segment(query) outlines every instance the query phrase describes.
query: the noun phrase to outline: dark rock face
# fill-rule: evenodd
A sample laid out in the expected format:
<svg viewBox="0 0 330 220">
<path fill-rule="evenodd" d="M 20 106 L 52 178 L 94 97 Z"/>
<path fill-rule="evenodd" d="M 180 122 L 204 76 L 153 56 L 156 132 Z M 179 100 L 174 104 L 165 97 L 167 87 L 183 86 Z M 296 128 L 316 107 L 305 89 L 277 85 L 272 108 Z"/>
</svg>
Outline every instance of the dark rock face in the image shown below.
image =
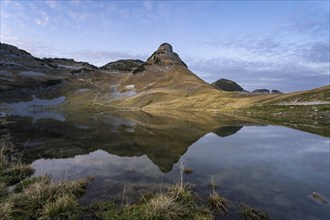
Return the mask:
<svg viewBox="0 0 330 220">
<path fill-rule="evenodd" d="M 95 70 L 99 69 L 97 67 L 86 62 L 80 62 L 73 60 L 75 59 L 57 58 L 44 58 L 39 60 L 44 64 L 42 65 L 46 65 L 49 67 L 62 70 L 60 69 L 76 70 L 84 68 L 87 69 L 91 70 Z"/>
<path fill-rule="evenodd" d="M 146 64 L 149 65 L 155 65 L 153 64 L 160 65 L 179 65 L 187 67 L 187 66 L 180 58 L 177 54 L 173 52 L 173 49 L 171 45 L 167 43 L 164 43 L 147 59 Z"/>
<path fill-rule="evenodd" d="M 274 94 L 282 94 L 284 93 L 278 90 L 272 90 L 271 93 Z"/>
<path fill-rule="evenodd" d="M 227 79 L 222 79 L 224 78 L 220 79 L 213 83 L 212 84 L 215 88 L 221 90 L 233 92 L 231 91 L 244 91 L 244 89 L 239 85 L 235 82 Z"/>
<path fill-rule="evenodd" d="M 101 67 L 101 69 L 103 69 L 111 71 L 117 71 L 130 72 L 135 70 L 144 64 L 144 62 L 140 60 L 136 59 L 129 59 L 125 60 L 120 60 L 112 62 L 109 63 L 104 66 Z"/>
<path fill-rule="evenodd" d="M 164 72 L 168 71 L 172 69 L 176 66 L 182 66 L 186 68 L 187 68 L 187 66 L 180 58 L 177 54 L 173 52 L 173 49 L 171 45 L 167 43 L 164 43 L 160 45 L 160 46 L 147 60 L 144 64 L 134 70 L 133 73 L 134 74 L 145 71 L 145 70 L 149 70 L 157 72 Z"/>
<path fill-rule="evenodd" d="M 14 46 L 3 43 L 0 43 L 0 49 L 2 53 L 6 53 L 20 57 L 24 57 L 26 56 L 31 57 L 33 56 L 29 53 L 25 51 Z"/>
<path fill-rule="evenodd" d="M 270 91 L 267 89 L 257 89 L 255 90 L 251 93 L 258 94 L 270 94 Z"/>
</svg>

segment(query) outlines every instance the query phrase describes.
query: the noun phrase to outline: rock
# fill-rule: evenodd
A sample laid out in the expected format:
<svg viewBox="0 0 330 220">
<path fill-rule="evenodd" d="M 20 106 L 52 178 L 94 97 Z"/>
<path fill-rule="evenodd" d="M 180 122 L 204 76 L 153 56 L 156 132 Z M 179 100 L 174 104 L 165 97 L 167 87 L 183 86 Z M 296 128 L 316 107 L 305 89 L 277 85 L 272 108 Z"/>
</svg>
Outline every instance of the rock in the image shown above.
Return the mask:
<svg viewBox="0 0 330 220">
<path fill-rule="evenodd" d="M 270 91 L 267 89 L 257 89 L 255 90 L 251 93 L 258 94 L 270 94 Z"/>
<path fill-rule="evenodd" d="M 179 65 L 187 67 L 187 66 L 180 58 L 177 54 L 173 52 L 173 49 L 171 45 L 167 43 L 162 43 L 159 48 L 147 59 L 146 64 L 149 65 Z"/>
<path fill-rule="evenodd" d="M 324 204 L 328 204 L 328 202 L 324 199 L 326 198 L 324 198 L 319 194 L 315 192 L 312 193 L 312 198 L 319 202 L 319 203 Z"/>
<path fill-rule="evenodd" d="M 273 90 L 272 89 L 271 94 L 282 94 L 284 93 L 278 90 Z"/>
<path fill-rule="evenodd" d="M 129 59 L 125 60 L 120 60 L 112 62 L 109 63 L 101 67 L 101 69 L 112 71 L 126 72 L 130 72 L 135 70 L 143 65 L 144 63 L 143 61 L 136 59 Z"/>
<path fill-rule="evenodd" d="M 134 74 L 140 72 L 141 72 L 147 69 L 154 71 L 160 72 L 164 72 L 168 71 L 172 69 L 176 66 L 182 66 L 186 68 L 187 68 L 187 66 L 180 58 L 177 54 L 173 52 L 173 49 L 171 45 L 167 43 L 164 43 L 160 45 L 160 46 L 147 60 L 145 64 L 144 64 L 138 68 L 133 72 Z"/>
<path fill-rule="evenodd" d="M 61 70 L 77 70 L 85 68 L 86 69 L 92 70 L 96 70 L 99 68 L 95 66 L 86 62 L 81 62 L 73 60 L 75 59 L 57 58 L 43 58 L 41 60 L 43 64 L 49 67 Z"/>
<path fill-rule="evenodd" d="M 3 53 L 7 53 L 9 55 L 13 55 L 19 57 L 31 57 L 33 56 L 29 53 L 25 51 L 14 46 L 3 43 L 0 43 L 0 52 Z"/>
<path fill-rule="evenodd" d="M 233 92 L 234 91 L 244 91 L 244 89 L 239 85 L 235 82 L 227 79 L 222 78 L 213 83 L 211 84 L 217 89 L 227 91 Z"/>
</svg>

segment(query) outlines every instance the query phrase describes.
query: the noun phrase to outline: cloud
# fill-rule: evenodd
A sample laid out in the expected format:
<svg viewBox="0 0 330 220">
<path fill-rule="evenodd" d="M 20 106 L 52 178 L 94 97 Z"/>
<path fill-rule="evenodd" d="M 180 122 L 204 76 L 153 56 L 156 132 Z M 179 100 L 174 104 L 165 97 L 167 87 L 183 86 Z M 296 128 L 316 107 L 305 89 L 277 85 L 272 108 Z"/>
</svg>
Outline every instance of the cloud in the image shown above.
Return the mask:
<svg viewBox="0 0 330 220">
<path fill-rule="evenodd" d="M 198 74 L 203 79 L 210 83 L 215 81 L 221 78 L 225 78 L 236 81 L 238 83 L 245 89 L 250 91 L 258 88 L 277 89 L 287 92 L 306 89 L 310 89 L 324 85 L 329 84 L 329 71 L 328 66 L 309 66 L 304 63 L 284 63 L 280 64 L 276 63 L 269 63 L 266 61 L 262 62 L 250 60 L 251 61 L 221 58 L 215 58 L 211 59 L 189 59 L 187 63 L 192 71 Z"/>
<path fill-rule="evenodd" d="M 80 50 L 82 51 L 77 51 L 69 54 L 71 57 L 77 60 L 90 62 L 91 63 L 97 66 L 102 66 L 110 62 L 121 59 L 136 59 L 147 60 L 145 59 L 149 56 L 148 55 L 138 54 L 133 54 L 125 52 L 117 51 L 110 52 L 106 51 L 86 50 Z"/>
<path fill-rule="evenodd" d="M 68 15 L 76 21 L 85 21 L 88 17 L 89 15 L 86 13 L 78 12 L 71 10 L 70 10 L 66 13 L 68 13 Z"/>
<path fill-rule="evenodd" d="M 39 25 L 40 26 L 47 26 L 49 22 L 49 17 L 46 12 L 41 12 L 41 16 L 38 18 L 36 18 L 34 19 L 35 23 Z"/>
<path fill-rule="evenodd" d="M 311 9 L 303 10 L 269 32 L 257 33 L 251 33 L 233 37 L 210 39 L 204 40 L 200 43 L 212 55 L 202 54 L 209 59 L 197 57 L 192 57 L 186 63 L 205 80 L 212 83 L 220 78 L 227 78 L 235 81 L 242 85 L 245 89 L 252 90 L 259 88 L 278 89 L 282 90 L 286 92 L 299 90 L 310 89 L 324 85 L 330 84 L 330 74 L 329 53 L 330 49 L 329 40 L 329 10 Z M 218 52 L 212 54 L 213 50 Z"/>
<path fill-rule="evenodd" d="M 59 7 L 58 2 L 54 0 L 48 0 L 44 2 L 51 8 L 55 9 Z"/>
<path fill-rule="evenodd" d="M 143 7 L 147 10 L 151 10 L 153 7 L 153 2 L 149 0 L 143 2 Z"/>
</svg>

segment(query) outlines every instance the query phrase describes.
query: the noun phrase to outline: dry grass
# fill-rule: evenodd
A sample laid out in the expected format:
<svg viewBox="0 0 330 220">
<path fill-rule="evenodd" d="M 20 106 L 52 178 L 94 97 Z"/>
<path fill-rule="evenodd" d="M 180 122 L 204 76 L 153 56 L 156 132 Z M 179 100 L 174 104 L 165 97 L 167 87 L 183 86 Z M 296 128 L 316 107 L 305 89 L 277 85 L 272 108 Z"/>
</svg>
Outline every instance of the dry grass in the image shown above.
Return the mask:
<svg viewBox="0 0 330 220">
<path fill-rule="evenodd" d="M 209 203 L 212 209 L 214 209 L 222 215 L 226 212 L 228 211 L 229 201 L 214 190 L 211 191 L 213 192 L 209 195 L 208 200 Z"/>
<path fill-rule="evenodd" d="M 102 219 L 145 219 L 156 220 L 195 219 L 206 220 L 214 219 L 210 211 L 199 204 L 199 201 L 187 187 L 178 184 L 168 188 L 164 191 L 154 194 L 147 196 L 143 196 L 143 201 L 133 204 L 124 206 L 119 208 L 114 206 L 108 206 L 108 210 L 103 210 L 100 215 Z"/>
<path fill-rule="evenodd" d="M 267 213 L 260 211 L 250 207 L 243 204 L 241 204 L 240 207 L 240 214 L 242 218 L 242 219 L 247 220 L 270 220 L 270 219 Z"/>
<path fill-rule="evenodd" d="M 31 166 L 22 164 L 20 158 L 8 138 L 8 136 L 1 138 L 0 159 L 1 157 L 0 178 L 0 207 L 1 219 L 77 219 L 80 206 L 77 199 L 83 194 L 90 180 L 81 180 L 73 182 L 54 182 L 48 177 L 30 177 L 34 171 Z M 19 183 L 9 193 L 7 187 L 17 183 Z"/>
<path fill-rule="evenodd" d="M 73 219 L 77 217 L 79 212 L 79 206 L 78 199 L 82 194 L 88 183 L 88 181 L 84 180 L 73 182 L 65 182 L 55 183 L 50 180 L 50 178 L 40 178 L 23 188 L 22 192 L 10 194 L 10 195 L 2 205 L 9 206 L 12 208 L 9 214 L 12 218 L 20 217 L 28 219 L 32 218 L 43 219 Z"/>
</svg>

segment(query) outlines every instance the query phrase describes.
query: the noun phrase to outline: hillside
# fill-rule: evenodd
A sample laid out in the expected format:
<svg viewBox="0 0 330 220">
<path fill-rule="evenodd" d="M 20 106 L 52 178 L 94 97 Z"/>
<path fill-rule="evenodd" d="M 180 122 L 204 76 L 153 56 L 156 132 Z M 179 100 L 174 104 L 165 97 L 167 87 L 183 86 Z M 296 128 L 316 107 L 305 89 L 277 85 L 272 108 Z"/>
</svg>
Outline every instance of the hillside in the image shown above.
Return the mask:
<svg viewBox="0 0 330 220">
<path fill-rule="evenodd" d="M 220 90 L 229 91 L 244 91 L 244 89 L 239 85 L 235 82 L 227 79 L 222 78 L 213 83 L 212 84 L 214 87 Z"/>
<path fill-rule="evenodd" d="M 1 67 L 0 76 L 0 102 L 2 110 L 8 113 L 13 112 L 22 112 L 22 106 L 37 106 L 42 109 L 55 108 L 59 111 L 69 112 L 73 111 L 114 109 L 121 110 L 141 110 L 152 113 L 174 110 L 213 112 L 239 114 L 257 118 L 267 122 L 283 124 L 293 127 L 301 126 L 301 124 L 316 127 L 326 127 L 330 124 L 329 119 L 330 112 L 329 105 L 329 86 L 327 86 L 312 90 L 285 94 L 273 94 L 259 95 L 250 93 L 228 92 L 216 89 L 195 75 L 173 50 L 171 45 L 164 43 L 144 62 L 139 60 L 122 60 L 111 62 L 100 68 L 94 66 L 85 62 L 78 62 L 71 59 L 51 58 L 36 59 L 29 53 L 11 45 L 0 44 L 0 63 Z M 11 104 L 24 100 L 25 104 Z M 326 129 L 318 133 L 324 134 L 330 130 Z"/>
</svg>

